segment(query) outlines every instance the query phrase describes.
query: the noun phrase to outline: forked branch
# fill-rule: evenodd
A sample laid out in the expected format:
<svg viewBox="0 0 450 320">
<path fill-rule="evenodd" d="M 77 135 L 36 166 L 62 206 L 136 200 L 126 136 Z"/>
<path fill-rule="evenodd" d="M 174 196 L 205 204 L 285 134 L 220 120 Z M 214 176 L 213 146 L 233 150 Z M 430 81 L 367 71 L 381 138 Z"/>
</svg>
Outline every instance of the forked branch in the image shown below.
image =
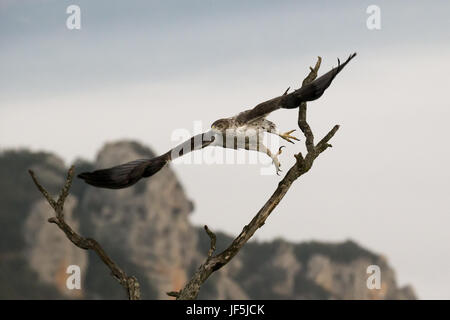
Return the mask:
<svg viewBox="0 0 450 320">
<path fill-rule="evenodd" d="M 42 185 L 38 181 L 33 171 L 29 169 L 29 172 L 36 186 L 46 199 L 55 212 L 55 217 L 48 218 L 48 222 L 56 224 L 66 235 L 69 240 L 76 246 L 82 249 L 95 251 L 100 258 L 107 266 L 110 270 L 114 278 L 117 279 L 127 292 L 129 300 L 140 300 L 140 287 L 137 279 L 133 276 L 128 276 L 106 253 L 97 241 L 91 238 L 85 238 L 76 233 L 65 221 L 63 212 L 64 208 L 64 204 L 69 192 L 72 182 L 74 174 L 74 167 L 72 166 L 69 170 L 67 176 L 66 181 L 56 202 Z"/>
<path fill-rule="evenodd" d="M 306 119 L 307 107 L 306 103 L 302 103 L 299 107 L 298 126 L 306 138 L 305 143 L 307 153 L 305 157 L 300 152 L 295 155 L 296 160 L 295 164 L 291 167 L 283 179 L 280 181 L 276 190 L 250 222 L 225 250 L 218 254 L 214 255 L 216 238 L 206 225 L 205 229 L 211 241 L 211 247 L 204 263 L 198 269 L 185 286 L 178 292 L 169 292 L 168 295 L 181 299 L 196 299 L 202 285 L 212 273 L 218 270 L 231 261 L 231 260 L 240 250 L 260 227 L 264 225 L 266 220 L 288 191 L 294 181 L 310 170 L 315 159 L 324 151 L 332 145 L 328 143 L 340 127 L 338 125 L 334 126 L 326 136 L 316 145 L 314 145 L 314 135 Z M 316 78 L 322 60 L 318 56 L 318 60 L 314 68 L 310 67 L 310 71 L 307 77 L 303 80 L 302 87 L 311 82 Z M 287 95 L 288 89 L 283 95 Z M 274 99 L 275 103 L 280 100 Z"/>
</svg>

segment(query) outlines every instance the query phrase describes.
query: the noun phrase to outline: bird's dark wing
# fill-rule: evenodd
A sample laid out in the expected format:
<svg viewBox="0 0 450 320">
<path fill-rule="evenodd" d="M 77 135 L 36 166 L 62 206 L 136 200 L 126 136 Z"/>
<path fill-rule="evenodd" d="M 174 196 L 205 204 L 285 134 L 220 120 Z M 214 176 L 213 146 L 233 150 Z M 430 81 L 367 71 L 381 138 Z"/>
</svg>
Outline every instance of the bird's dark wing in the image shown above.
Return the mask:
<svg viewBox="0 0 450 320">
<path fill-rule="evenodd" d="M 128 187 L 136 183 L 142 178 L 149 177 L 153 175 L 163 168 L 167 162 L 192 151 L 201 149 L 209 145 L 214 141 L 214 137 L 211 132 L 204 133 L 194 136 L 166 153 L 160 156 L 150 159 L 142 159 L 136 160 L 110 168 L 98 170 L 91 172 L 85 172 L 78 175 L 78 178 L 82 179 L 89 184 L 97 187 L 113 189 L 119 189 Z"/>
<path fill-rule="evenodd" d="M 124 188 L 133 185 L 143 177 L 146 172 L 151 175 L 151 172 L 155 173 L 161 169 L 166 163 L 166 161 L 160 157 L 150 159 L 142 159 L 136 160 L 110 168 L 98 170 L 91 172 L 85 172 L 78 175 L 78 178 L 82 179 L 87 183 L 94 186 L 103 188 L 116 189 Z"/>
<path fill-rule="evenodd" d="M 169 151 L 163 156 L 166 156 L 169 160 L 173 160 L 195 150 L 199 150 L 208 146 L 213 142 L 215 138 L 212 131 L 210 131 L 194 136 L 177 146 Z"/>
<path fill-rule="evenodd" d="M 237 116 L 236 121 L 241 124 L 248 123 L 261 118 L 265 117 L 272 112 L 281 108 L 290 109 L 299 107 L 302 102 L 312 101 L 321 97 L 324 92 L 330 85 L 338 73 L 346 66 L 348 62 L 356 56 L 355 52 L 341 65 L 338 59 L 338 66 L 318 78 L 310 83 L 289 94 L 283 95 L 261 103 L 252 109 L 242 112 Z"/>
</svg>

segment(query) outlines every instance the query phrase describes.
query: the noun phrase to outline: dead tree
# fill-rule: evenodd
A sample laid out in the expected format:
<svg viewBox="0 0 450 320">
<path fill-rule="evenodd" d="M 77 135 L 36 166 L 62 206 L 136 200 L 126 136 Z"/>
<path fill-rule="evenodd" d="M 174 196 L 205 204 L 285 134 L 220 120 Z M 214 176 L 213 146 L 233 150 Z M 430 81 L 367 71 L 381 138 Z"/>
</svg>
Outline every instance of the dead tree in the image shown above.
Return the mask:
<svg viewBox="0 0 450 320">
<path fill-rule="evenodd" d="M 43 186 L 38 181 L 33 171 L 29 169 L 29 172 L 35 184 L 55 212 L 55 216 L 48 219 L 48 222 L 56 224 L 66 235 L 69 240 L 76 246 L 82 249 L 89 250 L 93 250 L 106 265 L 110 270 L 113 277 L 123 286 L 127 293 L 129 300 L 140 300 L 140 287 L 137 279 L 133 276 L 128 276 L 106 253 L 97 241 L 91 238 L 85 238 L 76 233 L 65 221 L 64 216 L 64 204 L 69 192 L 72 182 L 74 174 L 74 165 L 69 170 L 67 176 L 66 181 L 56 202 Z"/>
<path fill-rule="evenodd" d="M 266 220 L 279 203 L 283 198 L 295 180 L 310 170 L 316 158 L 324 151 L 332 145 L 328 143 L 340 127 L 336 124 L 316 145 L 314 142 L 314 135 L 306 119 L 307 109 L 307 105 L 305 101 L 299 106 L 298 125 L 306 138 L 305 143 L 307 152 L 305 156 L 300 152 L 295 155 L 296 162 L 289 170 L 282 180 L 280 181 L 276 190 L 250 222 L 225 250 L 218 254 L 214 254 L 216 247 L 216 236 L 207 226 L 203 227 L 210 238 L 210 248 L 206 259 L 189 281 L 179 292 L 170 292 L 167 294 L 181 300 L 187 300 L 196 299 L 203 283 L 208 279 L 211 274 L 226 265 L 234 257 L 253 235 L 256 231 L 264 225 Z M 310 71 L 307 77 L 303 81 L 302 86 L 312 82 L 316 77 L 322 60 L 319 56 L 317 62 L 314 68 L 310 67 Z M 289 89 L 284 93 L 285 96 Z"/>
<path fill-rule="evenodd" d="M 305 137 L 306 153 L 305 157 L 301 152 L 295 155 L 295 163 L 280 182 L 272 195 L 250 222 L 225 250 L 215 255 L 216 245 L 216 235 L 205 225 L 205 230 L 210 239 L 210 248 L 205 261 L 181 290 L 177 292 L 169 292 L 168 295 L 181 300 L 189 300 L 196 299 L 203 283 L 208 279 L 210 275 L 224 266 L 235 256 L 256 231 L 264 225 L 266 220 L 286 194 L 293 183 L 301 176 L 310 170 L 315 160 L 320 154 L 332 145 L 328 143 L 340 127 L 336 124 L 316 145 L 314 141 L 314 135 L 306 119 L 307 105 L 304 101 L 299 107 L 298 125 Z M 109 268 L 112 274 L 126 290 L 130 300 L 140 300 L 140 291 L 139 284 L 136 278 L 128 275 L 112 261 L 96 240 L 89 238 L 84 238 L 79 235 L 65 222 L 63 212 L 64 202 L 69 192 L 74 172 L 73 165 L 69 170 L 65 184 L 56 202 L 39 183 L 31 169 L 30 174 L 37 187 L 57 214 L 48 220 L 51 223 L 55 223 L 66 235 L 71 242 L 78 247 L 87 250 L 94 250 L 100 258 Z M 316 77 L 322 60 L 318 56 L 318 60 L 314 68 L 310 67 L 309 75 L 303 80 L 302 86 L 312 82 Z M 276 103 L 277 99 L 271 99 Z M 284 94 L 288 93 L 289 87 Z"/>
</svg>

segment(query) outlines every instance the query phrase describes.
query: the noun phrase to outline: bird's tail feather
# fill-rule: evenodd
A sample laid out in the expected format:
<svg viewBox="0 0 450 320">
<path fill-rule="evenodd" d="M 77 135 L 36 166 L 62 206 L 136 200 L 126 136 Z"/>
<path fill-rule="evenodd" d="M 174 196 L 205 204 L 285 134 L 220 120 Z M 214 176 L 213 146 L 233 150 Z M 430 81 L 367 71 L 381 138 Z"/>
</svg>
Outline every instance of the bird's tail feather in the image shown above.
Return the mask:
<svg viewBox="0 0 450 320">
<path fill-rule="evenodd" d="M 286 103 L 285 108 L 289 109 L 298 107 L 301 102 L 313 101 L 321 97 L 326 89 L 328 88 L 336 76 L 348 63 L 352 59 L 357 55 L 354 52 L 342 65 L 338 58 L 338 66 L 321 76 L 312 82 L 306 85 L 295 91 L 295 95 L 293 95 L 291 103 Z"/>
<path fill-rule="evenodd" d="M 78 178 L 82 179 L 87 183 L 96 187 L 114 189 L 119 189 L 128 187 L 134 184 L 144 177 L 149 177 L 153 175 L 163 168 L 167 161 L 166 157 L 161 156 L 151 159 L 142 159 L 133 161 L 120 165 L 111 168 L 98 170 L 91 172 L 85 172 L 78 175 Z"/>
</svg>

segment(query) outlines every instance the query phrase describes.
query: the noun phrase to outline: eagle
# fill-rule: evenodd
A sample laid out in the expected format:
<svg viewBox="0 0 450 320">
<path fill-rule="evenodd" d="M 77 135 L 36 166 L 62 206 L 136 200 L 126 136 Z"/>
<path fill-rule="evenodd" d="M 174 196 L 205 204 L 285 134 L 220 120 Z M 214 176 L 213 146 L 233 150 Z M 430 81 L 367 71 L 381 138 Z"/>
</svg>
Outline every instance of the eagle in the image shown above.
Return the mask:
<svg viewBox="0 0 450 320">
<path fill-rule="evenodd" d="M 300 140 L 291 134 L 296 130 L 280 133 L 275 124 L 265 118 L 272 112 L 279 109 L 291 109 L 298 108 L 302 102 L 312 101 L 320 98 L 339 72 L 355 57 L 357 53 L 353 53 L 342 65 L 339 60 L 337 66 L 308 84 L 288 94 L 288 90 L 282 95 L 259 104 L 253 108 L 242 112 L 232 117 L 219 119 L 212 123 L 211 130 L 194 136 L 167 152 L 151 159 L 139 159 L 109 168 L 79 174 L 78 178 L 93 186 L 102 188 L 117 189 L 125 188 L 133 185 L 143 178 L 151 177 L 163 168 L 169 162 L 190 152 L 210 146 L 218 146 L 226 148 L 252 150 L 265 153 L 272 159 L 277 175 L 281 171 L 278 156 L 282 153 L 282 145 L 276 153 L 272 153 L 262 142 L 262 137 L 265 132 L 276 135 L 291 143 Z"/>
</svg>

